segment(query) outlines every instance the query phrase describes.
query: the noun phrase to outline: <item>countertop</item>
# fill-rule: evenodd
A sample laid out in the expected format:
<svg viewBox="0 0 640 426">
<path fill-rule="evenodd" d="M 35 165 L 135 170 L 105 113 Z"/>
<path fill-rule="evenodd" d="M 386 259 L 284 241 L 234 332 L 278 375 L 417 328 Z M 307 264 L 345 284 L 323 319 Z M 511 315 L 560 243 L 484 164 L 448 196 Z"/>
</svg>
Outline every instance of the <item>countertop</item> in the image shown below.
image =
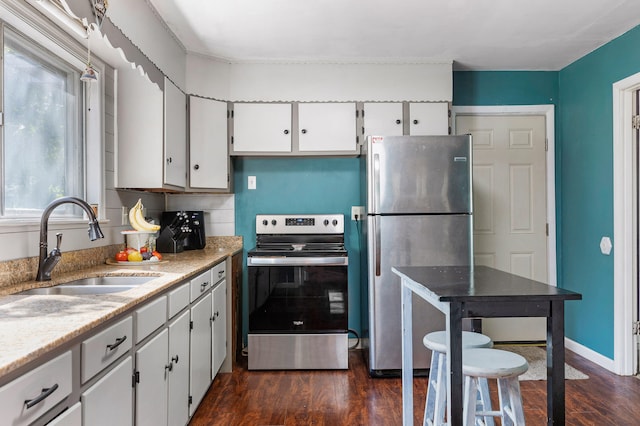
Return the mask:
<svg viewBox="0 0 640 426">
<path fill-rule="evenodd" d="M 53 274 L 55 278 L 47 282 L 28 281 L 0 289 L 0 379 L 6 375 L 98 326 L 122 313 L 127 311 L 186 279 L 198 274 L 224 259 L 242 250 L 242 244 L 238 246 L 206 248 L 202 250 L 187 251 L 176 254 L 163 254 L 163 258 L 166 262 L 138 267 L 110 265 L 105 264 L 59 275 Z M 105 275 L 139 275 L 148 274 L 158 277 L 131 290 L 112 294 L 73 296 L 53 295 L 17 295 L 13 293 L 36 287 L 45 287 L 81 278 Z"/>
</svg>

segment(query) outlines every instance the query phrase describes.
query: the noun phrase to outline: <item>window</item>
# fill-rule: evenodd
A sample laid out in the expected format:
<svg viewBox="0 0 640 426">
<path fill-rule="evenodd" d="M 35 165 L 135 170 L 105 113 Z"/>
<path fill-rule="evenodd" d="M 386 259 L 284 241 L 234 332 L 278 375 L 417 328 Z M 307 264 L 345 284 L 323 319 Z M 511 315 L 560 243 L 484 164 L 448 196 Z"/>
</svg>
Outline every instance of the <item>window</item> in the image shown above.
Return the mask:
<svg viewBox="0 0 640 426">
<path fill-rule="evenodd" d="M 2 89 L 3 121 L 1 141 L 2 145 L 2 183 L 1 214 L 3 218 L 39 217 L 45 206 L 57 197 L 71 195 L 84 198 L 84 153 L 82 139 L 82 109 L 83 90 L 78 70 L 47 50 L 20 34 L 4 26 L 2 34 L 3 53 L 2 64 Z M 68 205 L 64 205 L 54 211 L 56 215 L 80 217 L 82 212 Z"/>
</svg>

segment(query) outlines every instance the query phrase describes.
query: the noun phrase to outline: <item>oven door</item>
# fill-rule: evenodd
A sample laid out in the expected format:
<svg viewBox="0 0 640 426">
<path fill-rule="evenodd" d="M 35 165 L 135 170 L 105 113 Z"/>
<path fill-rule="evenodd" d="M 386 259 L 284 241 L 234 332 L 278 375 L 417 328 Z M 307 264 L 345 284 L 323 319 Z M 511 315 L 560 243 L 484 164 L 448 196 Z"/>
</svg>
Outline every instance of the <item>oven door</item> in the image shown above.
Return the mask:
<svg viewBox="0 0 640 426">
<path fill-rule="evenodd" d="M 346 332 L 348 328 L 348 260 L 347 256 L 323 257 L 280 257 L 257 256 L 248 258 L 249 333 L 321 333 Z"/>
</svg>

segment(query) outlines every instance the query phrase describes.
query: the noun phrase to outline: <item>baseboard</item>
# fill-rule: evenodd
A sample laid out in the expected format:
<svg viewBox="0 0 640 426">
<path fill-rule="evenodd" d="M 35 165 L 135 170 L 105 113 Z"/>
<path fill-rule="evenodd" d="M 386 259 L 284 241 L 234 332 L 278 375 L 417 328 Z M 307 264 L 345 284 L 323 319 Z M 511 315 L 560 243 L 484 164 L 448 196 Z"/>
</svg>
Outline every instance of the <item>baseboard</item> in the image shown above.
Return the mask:
<svg viewBox="0 0 640 426">
<path fill-rule="evenodd" d="M 570 350 L 586 359 L 611 372 L 617 374 L 615 370 L 615 365 L 614 361 L 572 340 L 565 337 L 565 348 Z"/>
</svg>

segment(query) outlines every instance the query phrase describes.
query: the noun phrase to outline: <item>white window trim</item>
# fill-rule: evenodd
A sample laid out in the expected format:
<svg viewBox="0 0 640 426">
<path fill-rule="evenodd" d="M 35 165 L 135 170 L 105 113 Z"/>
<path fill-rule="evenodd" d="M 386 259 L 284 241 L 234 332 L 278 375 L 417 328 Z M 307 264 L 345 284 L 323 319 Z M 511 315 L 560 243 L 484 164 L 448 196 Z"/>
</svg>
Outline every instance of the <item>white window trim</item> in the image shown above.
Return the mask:
<svg viewBox="0 0 640 426">
<path fill-rule="evenodd" d="M 80 39 L 76 32 L 73 37 L 49 21 L 31 6 L 23 1 L 15 0 L 1 0 L 0 5 L 0 15 L 3 21 L 35 42 L 55 54 L 81 72 L 86 65 L 87 51 L 85 47 L 79 43 Z M 85 185 L 86 201 L 92 204 L 99 204 L 99 218 L 104 217 L 105 184 L 104 169 L 104 101 L 104 78 L 99 77 L 105 73 L 105 64 L 97 58 L 92 55 L 92 64 L 98 75 L 98 81 L 91 83 L 90 88 L 91 110 L 85 112 L 85 120 L 82 137 L 85 141 L 98 139 L 98 143 L 87 143 L 84 148 L 85 162 Z M 0 233 L 10 232 L 32 226 L 40 223 L 40 218 L 1 218 L 0 223 Z M 55 219 L 56 224 L 86 224 L 85 218 Z M 95 163 L 87 163 L 88 158 L 96 158 Z M 106 221 L 100 218 L 101 223 Z"/>
</svg>

